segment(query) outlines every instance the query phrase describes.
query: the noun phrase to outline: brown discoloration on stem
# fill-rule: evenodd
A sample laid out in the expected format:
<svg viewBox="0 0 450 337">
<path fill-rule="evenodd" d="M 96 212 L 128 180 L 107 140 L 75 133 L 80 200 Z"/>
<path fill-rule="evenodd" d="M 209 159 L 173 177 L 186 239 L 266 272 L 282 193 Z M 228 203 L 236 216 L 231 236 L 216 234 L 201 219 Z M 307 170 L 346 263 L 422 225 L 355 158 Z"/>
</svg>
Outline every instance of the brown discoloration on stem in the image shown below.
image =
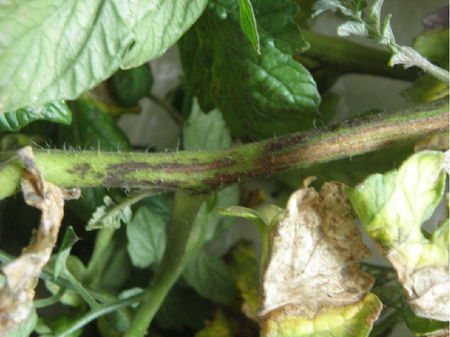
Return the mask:
<svg viewBox="0 0 450 337">
<path fill-rule="evenodd" d="M 156 171 L 160 171 L 169 173 L 182 172 L 200 172 L 217 169 L 221 169 L 225 168 L 230 167 L 236 164 L 236 160 L 232 160 L 232 159 L 228 157 L 224 157 L 223 159 L 210 162 L 202 163 L 197 163 L 185 164 L 177 162 L 177 161 L 161 163 L 156 165 L 154 165 L 144 162 L 135 162 L 133 161 L 124 163 L 108 165 L 107 170 L 115 174 L 120 174 L 124 175 L 138 171 L 143 171 L 147 170 Z"/>
<path fill-rule="evenodd" d="M 87 163 L 81 163 L 83 164 L 75 165 L 73 169 L 71 169 L 67 170 L 68 173 L 73 174 L 85 175 L 91 168 L 91 166 Z"/>
<path fill-rule="evenodd" d="M 70 153 L 62 151 L 36 151 L 36 160 L 42 160 L 42 171 L 48 180 L 62 186 L 70 186 L 84 187 L 93 186 L 139 188 L 160 187 L 200 193 L 217 190 L 230 184 L 270 175 L 282 171 L 307 167 L 312 165 L 350 157 L 384 148 L 398 142 L 407 141 L 414 141 L 427 136 L 447 131 L 449 122 L 448 109 L 448 97 L 436 101 L 422 104 L 390 113 L 384 113 L 347 121 L 334 125 L 255 143 L 247 144 L 223 150 L 187 152 L 155 153 L 129 153 L 81 152 L 72 157 Z M 5 163 L 2 167 L 2 172 L 20 169 L 13 157 L 15 153 L 1 155 Z M 6 178 L 2 181 L 0 176 L 0 183 L 4 186 L 11 185 L 6 192 L 4 187 L 2 197 L 13 194 L 17 187 Z M 59 167 L 62 174 L 53 174 Z"/>
<path fill-rule="evenodd" d="M 321 133 L 315 130 L 296 135 L 282 137 L 267 142 L 261 155 L 253 161 L 254 168 L 245 172 L 227 173 L 218 173 L 212 178 L 204 181 L 211 186 L 219 184 L 227 185 L 240 180 L 244 180 L 262 176 L 289 169 L 294 165 L 298 168 L 305 167 L 335 159 L 347 158 L 349 153 L 360 154 L 384 148 L 401 141 L 418 139 L 426 134 L 434 134 L 444 131 L 449 122 L 447 113 L 430 118 L 409 120 L 387 124 L 382 122 L 386 114 L 378 115 L 344 122 L 339 125 L 320 129 Z M 355 130 L 344 134 L 340 133 L 346 129 Z M 379 125 L 374 125 L 374 121 L 379 120 Z M 314 139 L 321 135 L 321 140 Z"/>
</svg>

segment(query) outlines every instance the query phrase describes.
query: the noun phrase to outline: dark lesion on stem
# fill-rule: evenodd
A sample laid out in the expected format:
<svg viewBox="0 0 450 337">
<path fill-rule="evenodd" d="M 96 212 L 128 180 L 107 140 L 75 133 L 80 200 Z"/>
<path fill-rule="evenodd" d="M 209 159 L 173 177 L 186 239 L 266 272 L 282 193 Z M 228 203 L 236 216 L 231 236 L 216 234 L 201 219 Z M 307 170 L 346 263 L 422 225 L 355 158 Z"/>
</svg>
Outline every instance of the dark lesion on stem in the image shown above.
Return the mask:
<svg viewBox="0 0 450 337">
<path fill-rule="evenodd" d="M 231 184 L 271 175 L 278 172 L 307 167 L 317 164 L 354 156 L 381 149 L 399 142 L 414 141 L 427 136 L 447 131 L 449 123 L 449 104 L 448 97 L 442 99 L 395 111 L 391 113 L 386 112 L 362 118 L 345 121 L 339 124 L 320 128 L 254 143 L 237 146 L 227 149 L 208 151 L 191 151 L 168 153 L 109 153 L 79 152 L 75 154 L 77 161 L 72 167 L 64 162 L 70 159 L 67 152 L 57 151 L 36 151 L 36 155 L 42 160 L 42 169 L 50 166 L 46 179 L 53 182 L 52 177 L 60 164 L 59 175 L 53 178 L 60 186 L 75 187 L 101 186 L 106 187 L 147 188 L 153 187 L 175 189 L 191 193 L 206 193 L 216 191 Z M 1 171 L 15 169 L 20 170 L 22 166 L 15 161 L 16 153 L 1 153 L 0 158 L 4 160 L 0 167 Z M 11 186 L 8 193 L 13 194 L 18 186 Z M 47 160 L 52 165 L 44 165 Z"/>
</svg>

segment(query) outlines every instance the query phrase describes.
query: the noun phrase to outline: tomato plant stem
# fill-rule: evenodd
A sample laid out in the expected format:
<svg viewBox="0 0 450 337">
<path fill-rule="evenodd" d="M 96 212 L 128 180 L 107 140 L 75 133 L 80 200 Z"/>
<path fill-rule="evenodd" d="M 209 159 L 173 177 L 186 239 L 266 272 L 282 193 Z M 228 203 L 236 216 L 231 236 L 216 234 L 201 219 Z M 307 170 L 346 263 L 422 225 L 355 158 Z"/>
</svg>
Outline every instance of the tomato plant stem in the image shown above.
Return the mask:
<svg viewBox="0 0 450 337">
<path fill-rule="evenodd" d="M 209 193 L 234 183 L 271 175 L 285 170 L 302 168 L 317 164 L 354 156 L 381 149 L 402 141 L 412 141 L 448 130 L 449 118 L 448 114 L 449 108 L 448 97 L 439 100 L 418 105 L 411 107 L 346 121 L 339 124 L 221 150 L 151 153 L 39 150 L 35 151 L 36 161 L 46 180 L 63 187 L 81 187 L 102 186 L 106 187 L 175 189 L 195 193 Z M 0 198 L 6 197 L 18 190 L 22 165 L 13 159 L 16 153 L 2 153 L 0 158 L 5 163 L 1 167 L 0 180 L 2 188 Z"/>
</svg>

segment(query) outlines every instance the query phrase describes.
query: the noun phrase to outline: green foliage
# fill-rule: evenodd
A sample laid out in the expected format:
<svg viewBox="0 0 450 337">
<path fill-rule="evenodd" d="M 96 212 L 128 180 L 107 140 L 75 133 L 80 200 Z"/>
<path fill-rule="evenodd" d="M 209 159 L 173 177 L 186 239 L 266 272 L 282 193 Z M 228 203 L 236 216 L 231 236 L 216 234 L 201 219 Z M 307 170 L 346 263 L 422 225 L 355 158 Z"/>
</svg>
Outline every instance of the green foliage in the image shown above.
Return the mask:
<svg viewBox="0 0 450 337">
<path fill-rule="evenodd" d="M 120 69 L 114 74 L 113 79 L 116 93 L 120 101 L 124 107 L 130 107 L 137 104 L 140 99 L 147 96 L 150 92 L 153 82 L 152 72 L 149 64 L 144 64 L 138 67 L 126 70 L 122 70 Z"/>
<path fill-rule="evenodd" d="M 212 303 L 201 297 L 191 288 L 176 284 L 166 297 L 164 302 L 155 318 L 155 323 L 159 328 L 179 332 L 186 331 L 186 328 L 197 330 L 204 325 L 204 321 L 205 317 L 211 317 L 214 308 Z"/>
<path fill-rule="evenodd" d="M 238 12 L 239 1 L 211 2 L 209 7 L 191 29 L 179 42 L 185 76 L 190 89 L 189 93 L 198 97 L 200 104 L 204 110 L 211 110 L 215 105 L 220 109 L 231 132 L 238 137 L 250 137 L 261 139 L 311 128 L 314 122 L 319 121 L 321 117 L 318 113 L 318 107 L 320 100 L 315 83 L 308 71 L 303 66 L 292 59 L 292 55 L 303 51 L 309 46 L 301 35 L 298 28 L 292 22 L 292 18 L 296 11 L 296 6 L 287 0 L 274 2 L 261 0 L 252 2 L 261 43 L 260 56 L 242 34 Z"/>
<path fill-rule="evenodd" d="M 92 214 L 92 218 L 90 219 L 86 228 L 87 230 L 106 228 L 112 228 L 116 229 L 120 228 L 121 222 L 128 224 L 131 219 L 131 208 L 127 205 L 123 206 L 121 205 L 117 205 L 112 201 L 110 197 L 106 196 L 105 195 L 104 200 L 105 206 L 98 207 L 96 211 Z"/>
<path fill-rule="evenodd" d="M 65 268 L 67 259 L 69 256 L 73 245 L 78 241 L 78 237 L 75 233 L 72 227 L 67 227 L 62 243 L 55 262 L 54 275 L 53 279 L 55 280 L 58 276 L 61 270 Z"/>
<path fill-rule="evenodd" d="M 228 303 L 233 299 L 234 291 L 233 283 L 230 272 L 223 261 L 216 257 L 209 255 L 205 251 L 200 251 L 197 255 L 193 257 L 183 274 L 184 279 L 202 296 L 214 302 L 221 303 Z"/>
<path fill-rule="evenodd" d="M 62 1 L 58 0 L 49 2 L 23 1 L 2 6 L 0 13 L 0 46 L 0 71 L 3 75 L 0 84 L 0 111 L 10 111 L 29 106 L 38 106 L 51 101 L 62 99 L 72 99 L 109 77 L 120 67 L 125 69 L 135 67 L 161 55 L 182 35 L 199 16 L 206 4 L 205 0 L 191 1 L 182 0 L 164 1 L 153 0 L 144 4 L 128 1 L 90 1 L 80 0 Z"/>
<path fill-rule="evenodd" d="M 428 72 L 440 80 L 449 83 L 449 72 L 431 63 L 416 50 L 410 47 L 404 46 L 397 44 L 390 24 L 391 14 L 388 14 L 382 21 L 381 14 L 381 8 L 384 0 L 377 0 L 371 5 L 367 22 L 363 20 L 362 10 L 366 7 L 366 1 L 352 0 L 354 1 L 336 0 L 318 0 L 314 6 L 316 12 L 313 14 L 316 16 L 323 12 L 328 10 L 341 12 L 345 16 L 349 17 L 351 21 L 346 22 L 338 27 L 337 31 L 338 35 L 343 36 L 355 35 L 372 38 L 378 44 L 386 45 L 393 55 L 389 62 L 390 67 L 400 63 L 406 68 L 416 66 Z"/>
<path fill-rule="evenodd" d="M 338 96 L 328 90 L 343 74 L 358 73 L 416 81 L 401 94 L 413 103 L 429 102 L 448 95 L 448 29 L 426 30 L 415 39 L 413 48 L 397 44 L 391 25 L 391 15 L 381 16 L 383 0 L 330 0 L 154 0 L 148 1 L 26 0 L 0 5 L 0 123 L 2 151 L 33 143 L 48 149 L 35 151 L 37 165 L 46 180 L 65 187 L 83 187 L 81 199 L 67 202 L 60 244 L 40 276 L 48 290 L 42 294 L 40 286 L 31 316 L 9 335 L 130 337 L 203 336 L 351 336 L 388 336 L 401 320 L 417 335 L 448 332 L 445 300 L 448 288 L 449 222 L 440 222 L 433 234 L 421 229 L 422 223 L 430 217 L 445 191 L 444 153 L 426 151 L 410 156 L 416 144 L 410 141 L 354 158 L 355 154 L 374 150 L 371 138 L 382 137 L 383 146 L 392 145 L 394 134 L 408 135 L 413 127 L 428 135 L 440 131 L 437 119 L 415 115 L 423 110 L 448 109 L 446 99 L 405 110 L 390 130 L 380 132 L 391 114 L 370 112 L 369 139 L 358 137 L 358 152 L 345 152 L 349 158 L 336 161 L 334 149 L 354 146 L 350 138 L 357 135 L 368 122 L 361 111 L 351 112 L 357 117 L 338 126 L 325 126 L 340 108 Z M 357 282 L 351 282 L 349 305 L 339 305 L 343 292 L 328 294 L 307 308 L 282 306 L 261 317 L 261 299 L 267 298 L 267 281 L 277 283 L 298 271 L 284 267 L 292 256 L 285 246 L 274 253 L 278 234 L 287 229 L 287 239 L 298 251 L 299 260 L 312 250 L 325 268 L 318 274 L 319 265 L 307 258 L 313 272 L 304 274 L 305 283 L 317 278 L 319 286 L 307 287 L 307 302 L 313 293 L 343 278 L 354 265 L 330 277 L 336 256 L 355 248 L 351 241 L 359 235 L 346 236 L 343 222 L 334 230 L 334 216 L 315 233 L 310 231 L 313 214 L 294 222 L 294 232 L 284 218 L 308 206 L 318 206 L 309 199 L 290 201 L 288 210 L 263 204 L 263 191 L 254 192 L 240 179 L 277 175 L 276 200 L 282 205 L 307 176 L 316 176 L 318 186 L 333 179 L 354 187 L 347 192 L 364 228 L 393 267 L 362 264 L 364 292 L 356 296 Z M 140 113 L 139 101 L 146 96 L 162 107 L 181 125 L 178 149 L 155 154 L 131 143 L 118 124 L 121 115 Z M 38 212 L 16 198 L 0 202 L 0 261 L 5 264 L 14 258 L 3 251 L 20 253 L 39 219 Z M 340 36 L 359 35 L 386 46 L 392 55 L 390 64 L 420 67 L 430 74 L 421 77 L 401 69 L 386 71 L 390 54 L 311 31 L 316 16 L 329 9 L 350 18 L 337 29 Z M 163 99 L 150 94 L 155 81 L 148 60 L 158 57 L 178 41 L 183 72 L 181 87 Z M 252 220 L 261 232 L 262 252 L 260 262 L 248 241 L 234 246 L 227 233 L 237 216 Z M 12 152 L 1 152 L 0 171 L 2 197 L 17 191 L 23 167 Z M 4 292 L 0 297 L 0 336 L 4 315 L 20 311 L 23 292 L 4 300 Z M 344 193 L 318 197 L 318 204 L 335 197 L 337 203 L 328 208 L 340 210 L 347 200 Z M 339 254 L 326 259 L 329 249 L 318 249 L 326 241 L 339 247 Z M 223 258 L 209 253 L 218 244 L 230 250 Z M 269 277 L 264 271 L 274 255 L 280 257 Z M 54 313 L 44 315 L 39 309 L 58 303 Z M 283 287 L 275 285 L 277 297 L 290 286 L 285 282 Z M 366 254 L 350 253 L 344 264 Z M 319 308 L 312 317 L 302 316 L 317 304 Z M 285 168 L 302 167 L 306 163 L 313 166 L 285 173 Z M 203 185 L 186 188 L 194 178 Z M 148 124 L 148 133 L 164 126 Z M 62 155 L 56 160 L 48 159 L 53 152 Z M 343 207 L 348 218 L 353 217 L 351 209 Z M 264 143 L 241 144 L 268 138 Z M 62 184 L 59 177 L 74 177 Z M 377 111 L 386 108 L 381 99 Z M 326 306 L 325 301 L 336 301 L 336 305 Z M 323 206 L 321 216 L 331 211 Z M 233 163 L 243 162 L 238 170 Z M 375 323 L 382 304 L 384 309 Z M 343 134 L 340 127 L 351 129 Z"/>
<path fill-rule="evenodd" d="M 448 220 L 440 225 L 432 234 L 422 231 L 422 224 L 429 219 L 443 196 L 445 185 L 446 174 L 443 168 L 443 152 L 423 151 L 413 155 L 396 171 L 392 171 L 383 175 L 377 174 L 370 176 L 354 189 L 350 189 L 347 193 L 366 231 L 375 241 L 380 252 L 392 265 L 397 271 L 399 280 L 403 287 L 408 304 L 417 316 L 442 321 L 448 320 L 448 303 L 445 299 L 448 295 L 449 241 L 449 231 Z M 418 282 L 423 285 L 418 287 Z"/>
<path fill-rule="evenodd" d="M 134 266 L 141 268 L 147 267 L 154 263 L 160 262 L 166 243 L 166 237 L 165 232 L 166 224 L 160 216 L 156 214 L 150 209 L 142 205 L 134 214 L 132 220 L 128 224 L 126 228 L 128 242 L 127 247 L 128 253 Z"/>
<path fill-rule="evenodd" d="M 383 175 L 377 174 L 370 176 L 356 188 L 347 192 L 353 205 L 368 233 L 378 240 L 385 246 L 400 245 L 407 237 L 409 242 L 422 243 L 426 242 L 420 230 L 422 224 L 430 218 L 443 195 L 445 184 L 445 173 L 442 169 L 443 154 L 439 152 L 428 152 L 424 151 L 413 156 L 401 166 L 398 171 L 392 171 Z M 440 254 L 434 255 L 425 254 L 425 256 L 434 256 L 443 262 L 446 261 L 445 255 Z M 416 263 L 418 256 L 416 251 L 413 255 Z M 408 250 L 413 248 L 410 244 Z M 442 247 L 444 253 L 446 247 Z"/>
<path fill-rule="evenodd" d="M 70 108 L 73 114 L 73 120 L 71 126 L 63 127 L 59 127 L 60 144 L 64 146 L 76 146 L 88 149 L 99 149 L 103 151 L 115 151 L 119 150 L 126 151 L 130 150 L 128 140 L 125 134 L 116 124 L 116 119 L 111 112 L 111 107 L 102 102 L 101 99 L 91 94 L 83 94 L 78 100 L 68 102 Z"/>
<path fill-rule="evenodd" d="M 232 297 L 234 288 L 230 273 L 221 259 L 206 254 L 204 250 L 199 250 L 186 267 L 182 277 L 202 296 L 215 302 L 223 303 L 229 301 Z M 203 113 L 195 99 L 188 121 L 183 126 L 183 145 L 186 150 L 198 149 L 211 150 L 230 146 L 232 139 L 219 110 L 215 109 L 207 114 Z M 193 230 L 195 239 L 189 242 L 190 246 L 200 249 L 203 244 L 217 237 L 222 231 L 234 222 L 230 219 L 219 215 L 216 211 L 216 207 L 226 207 L 237 203 L 239 191 L 236 185 L 224 189 L 206 201 L 199 210 L 195 221 Z"/>
<path fill-rule="evenodd" d="M 17 132 L 18 131 L 35 120 L 45 120 L 70 125 L 72 121 L 72 115 L 68 106 L 62 101 L 56 101 L 58 102 L 47 103 L 41 107 L 31 108 L 27 107 L 14 111 L 10 111 L 0 114 L 0 129 L 7 131 Z"/>
<path fill-rule="evenodd" d="M 242 29 L 252 44 L 254 48 L 258 55 L 261 55 L 260 48 L 260 40 L 255 16 L 252 5 L 250 0 L 239 0 L 240 20 L 240 24 Z"/>
</svg>

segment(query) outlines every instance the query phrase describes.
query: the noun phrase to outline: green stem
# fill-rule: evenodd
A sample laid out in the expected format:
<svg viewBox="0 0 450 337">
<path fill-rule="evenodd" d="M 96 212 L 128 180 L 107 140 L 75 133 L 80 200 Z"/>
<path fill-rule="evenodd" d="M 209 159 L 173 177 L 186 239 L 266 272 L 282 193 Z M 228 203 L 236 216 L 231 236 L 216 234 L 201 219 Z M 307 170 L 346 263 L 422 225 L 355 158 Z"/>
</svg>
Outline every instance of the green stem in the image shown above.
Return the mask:
<svg viewBox="0 0 450 337">
<path fill-rule="evenodd" d="M 233 183 L 271 175 L 286 170 L 308 167 L 314 164 L 350 157 L 384 148 L 402 141 L 411 141 L 448 130 L 449 116 L 449 108 L 448 97 L 439 100 L 397 110 L 391 113 L 382 113 L 308 131 L 226 149 L 210 151 L 204 151 L 157 153 L 133 153 L 80 151 L 35 150 L 36 161 L 46 179 L 59 186 L 68 187 L 87 187 L 94 186 L 136 188 L 149 188 L 153 187 L 178 189 L 190 192 L 211 192 Z M 22 165 L 13 159 L 0 172 L 0 199 L 12 194 L 19 188 Z M 7 161 L 17 154 L 13 152 L 0 154 L 0 159 Z"/>
<path fill-rule="evenodd" d="M 36 300 L 34 300 L 33 305 L 36 308 L 43 308 L 54 304 L 60 301 L 61 298 L 64 294 L 66 292 L 66 288 L 60 287 L 58 293 L 48 298 Z"/>
<path fill-rule="evenodd" d="M 174 206 L 171 219 L 167 228 L 167 245 L 161 262 L 146 292 L 148 295 L 139 308 L 129 330 L 123 337 L 145 337 L 148 327 L 167 294 L 179 277 L 187 263 L 197 251 L 196 246 L 193 250 L 188 244 L 191 238 L 191 234 L 198 210 L 209 195 L 192 195 L 181 193 L 175 193 Z"/>
<path fill-rule="evenodd" d="M 66 279 L 70 282 L 73 287 L 80 295 L 89 305 L 93 309 L 99 306 L 99 305 L 91 295 L 82 285 L 72 274 L 65 266 L 64 273 Z"/>
<path fill-rule="evenodd" d="M 142 293 L 123 300 L 120 300 L 110 304 L 100 305 L 93 309 L 88 313 L 71 325 L 67 327 L 64 331 L 54 336 L 57 337 L 65 337 L 69 336 L 79 329 L 83 327 L 95 319 L 102 316 L 110 313 L 117 310 L 131 305 L 139 302 L 148 296 L 144 293 Z"/>
</svg>

